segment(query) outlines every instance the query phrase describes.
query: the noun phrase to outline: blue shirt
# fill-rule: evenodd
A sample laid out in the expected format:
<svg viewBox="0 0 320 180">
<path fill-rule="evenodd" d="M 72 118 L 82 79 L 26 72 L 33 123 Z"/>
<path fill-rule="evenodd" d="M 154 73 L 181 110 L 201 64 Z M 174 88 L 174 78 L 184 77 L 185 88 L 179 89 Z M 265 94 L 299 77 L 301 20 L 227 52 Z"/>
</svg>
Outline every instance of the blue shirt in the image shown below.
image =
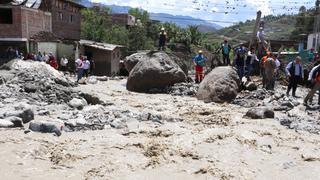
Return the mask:
<svg viewBox="0 0 320 180">
<path fill-rule="evenodd" d="M 193 61 L 199 66 L 204 67 L 205 66 L 205 62 L 206 60 L 204 56 L 205 55 L 202 55 L 198 54 L 197 56 L 193 58 Z"/>
</svg>

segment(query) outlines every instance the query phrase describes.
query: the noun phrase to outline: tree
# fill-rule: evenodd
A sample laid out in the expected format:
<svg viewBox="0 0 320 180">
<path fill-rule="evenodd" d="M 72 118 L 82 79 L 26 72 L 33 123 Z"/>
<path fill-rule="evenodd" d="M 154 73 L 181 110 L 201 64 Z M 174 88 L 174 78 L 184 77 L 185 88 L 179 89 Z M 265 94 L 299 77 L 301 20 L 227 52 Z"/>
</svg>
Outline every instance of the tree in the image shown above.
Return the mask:
<svg viewBox="0 0 320 180">
<path fill-rule="evenodd" d="M 142 50 L 146 49 L 146 46 L 148 38 L 147 38 L 146 34 L 147 34 L 145 29 L 144 27 L 136 26 L 134 27 L 132 27 L 129 32 L 129 50 L 132 51 Z"/>
<path fill-rule="evenodd" d="M 121 26 L 120 26 L 115 25 L 108 29 L 107 28 L 106 35 L 106 39 L 105 37 L 104 41 L 112 44 L 116 44 L 126 46 L 128 46 L 129 40 L 129 33 L 127 29 L 125 27 Z"/>
<path fill-rule="evenodd" d="M 143 25 L 146 25 L 150 20 L 150 16 L 148 12 L 142 9 L 136 8 L 132 8 L 129 10 L 129 14 L 135 17 L 137 21 L 139 19 Z"/>
<path fill-rule="evenodd" d="M 81 29 L 81 36 L 86 39 L 100 42 L 104 41 L 106 37 L 106 28 L 111 26 L 110 25 L 110 19 L 109 15 L 110 9 L 106 7 L 95 7 L 91 8 L 88 8 L 81 11 L 82 16 Z"/>
</svg>

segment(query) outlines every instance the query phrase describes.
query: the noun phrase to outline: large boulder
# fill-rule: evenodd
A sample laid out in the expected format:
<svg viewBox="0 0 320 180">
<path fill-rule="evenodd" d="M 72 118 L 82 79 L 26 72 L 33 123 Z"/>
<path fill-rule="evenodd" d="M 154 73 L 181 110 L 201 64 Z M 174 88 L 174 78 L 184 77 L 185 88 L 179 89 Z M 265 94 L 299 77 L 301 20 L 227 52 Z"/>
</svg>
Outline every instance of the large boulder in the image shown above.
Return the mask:
<svg viewBox="0 0 320 180">
<path fill-rule="evenodd" d="M 148 92 L 153 89 L 163 89 L 176 83 L 185 82 L 187 78 L 185 74 L 182 70 L 174 61 L 169 55 L 163 52 L 157 52 L 148 55 L 148 59 L 139 62 L 131 71 L 128 80 L 127 84 L 127 88 L 129 91 L 142 92 Z"/>
<path fill-rule="evenodd" d="M 148 59 L 147 52 L 138 52 L 140 53 L 136 53 L 131 55 L 127 57 L 126 58 L 124 62 L 125 67 L 129 73 L 133 68 L 134 68 L 136 64 L 137 64 L 141 61 L 144 61 Z"/>
<path fill-rule="evenodd" d="M 218 102 L 216 103 L 232 102 L 236 97 L 237 96 L 240 84 L 240 80 L 238 75 L 236 71 L 231 67 L 219 67 L 214 69 L 204 78 L 204 79 L 200 85 L 197 95 L 197 98 L 206 102 Z"/>
<path fill-rule="evenodd" d="M 131 71 L 135 66 L 137 64 L 141 61 L 145 61 L 150 59 L 150 56 L 153 56 L 151 55 L 158 52 L 156 51 L 145 51 L 143 52 L 139 52 L 131 55 L 127 57 L 126 58 L 124 61 L 125 68 L 126 68 L 128 72 L 132 72 Z M 187 76 L 188 73 L 188 67 L 184 60 L 179 58 L 176 54 L 170 53 L 171 54 L 167 54 L 183 71 Z M 160 52 L 158 53 L 162 53 L 164 52 Z"/>
</svg>

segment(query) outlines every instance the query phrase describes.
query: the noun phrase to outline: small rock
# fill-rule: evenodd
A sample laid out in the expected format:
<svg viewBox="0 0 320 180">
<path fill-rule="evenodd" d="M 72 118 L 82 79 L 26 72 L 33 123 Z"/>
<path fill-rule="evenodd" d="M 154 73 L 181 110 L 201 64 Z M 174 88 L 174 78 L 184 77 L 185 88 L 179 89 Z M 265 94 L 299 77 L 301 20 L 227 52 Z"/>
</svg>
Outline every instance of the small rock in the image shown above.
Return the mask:
<svg viewBox="0 0 320 180">
<path fill-rule="evenodd" d="M 245 116 L 246 117 L 253 119 L 259 119 L 274 118 L 275 114 L 274 115 L 274 111 L 269 108 L 263 107 L 265 108 L 253 108 L 248 111 Z"/>
<path fill-rule="evenodd" d="M 60 128 L 56 127 L 58 126 L 52 123 L 46 122 L 31 122 L 29 126 L 29 128 L 30 130 L 35 132 L 50 133 L 54 133 L 58 136 L 61 136 L 61 132 Z"/>
<path fill-rule="evenodd" d="M 24 110 L 21 114 L 20 112 L 19 116 L 22 120 L 24 124 L 25 124 L 33 120 L 34 120 L 34 113 L 31 109 L 28 109 Z"/>
<path fill-rule="evenodd" d="M 122 129 L 127 127 L 126 123 L 125 123 L 120 119 L 115 119 L 114 121 L 110 123 L 110 126 L 113 128 L 118 129 Z"/>
<path fill-rule="evenodd" d="M 83 109 L 83 107 L 88 105 L 87 101 L 85 99 L 81 98 L 82 99 L 78 98 L 74 98 L 69 102 L 69 106 L 75 108 L 79 109 L 79 110 Z"/>
<path fill-rule="evenodd" d="M 108 77 L 106 76 L 102 76 L 101 77 L 97 77 L 95 78 L 99 81 L 108 81 Z"/>
<path fill-rule="evenodd" d="M 23 127 L 23 122 L 21 118 L 19 117 L 12 116 L 10 117 L 5 118 L 5 120 L 12 122 L 14 125 L 14 127 Z"/>
<path fill-rule="evenodd" d="M 14 127 L 14 123 L 8 120 L 2 119 L 0 119 L 0 128 L 9 128 Z"/>
<path fill-rule="evenodd" d="M 98 80 L 94 77 L 92 76 L 88 78 L 87 81 L 88 84 L 97 84 Z"/>
<path fill-rule="evenodd" d="M 37 90 L 37 86 L 34 84 L 29 83 L 27 84 L 26 84 L 24 88 L 25 92 L 30 93 L 35 93 Z"/>
</svg>

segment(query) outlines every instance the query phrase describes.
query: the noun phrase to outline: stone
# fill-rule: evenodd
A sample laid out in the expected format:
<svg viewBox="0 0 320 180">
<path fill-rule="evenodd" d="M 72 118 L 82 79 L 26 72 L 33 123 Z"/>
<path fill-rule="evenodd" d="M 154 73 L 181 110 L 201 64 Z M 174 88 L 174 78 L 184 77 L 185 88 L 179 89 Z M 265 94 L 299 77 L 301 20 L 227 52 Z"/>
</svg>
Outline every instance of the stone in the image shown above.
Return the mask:
<svg viewBox="0 0 320 180">
<path fill-rule="evenodd" d="M 245 90 L 252 91 L 258 90 L 257 89 L 257 85 L 253 82 L 247 82 L 249 83 L 245 84 Z"/>
<path fill-rule="evenodd" d="M 27 110 L 23 110 L 19 115 L 19 116 L 22 120 L 24 124 L 28 123 L 33 120 L 34 120 L 34 114 L 33 110 L 29 109 L 25 109 Z"/>
<path fill-rule="evenodd" d="M 5 120 L 12 122 L 14 125 L 14 127 L 23 127 L 23 122 L 21 118 L 13 116 L 5 118 Z"/>
<path fill-rule="evenodd" d="M 10 128 L 14 127 L 14 123 L 8 120 L 2 119 L 0 119 L 0 128 Z"/>
<path fill-rule="evenodd" d="M 70 107 L 75 108 L 80 110 L 84 108 L 83 107 L 88 105 L 87 101 L 85 99 L 81 98 L 82 99 L 78 98 L 74 98 L 70 101 L 68 102 L 70 103 L 68 103 Z"/>
<path fill-rule="evenodd" d="M 96 95 L 85 93 L 80 93 L 80 96 L 84 98 L 87 102 L 88 104 L 93 105 L 103 104 L 104 102 L 99 99 Z"/>
<path fill-rule="evenodd" d="M 45 133 L 54 133 L 58 136 L 62 136 L 60 135 L 62 134 L 60 128 L 56 125 L 52 123 L 46 122 L 31 122 L 29 126 L 29 128 L 31 131 Z"/>
<path fill-rule="evenodd" d="M 274 118 L 275 116 L 274 111 L 272 109 L 264 107 L 260 107 L 256 108 L 253 108 L 248 111 L 245 116 L 245 117 L 253 119 L 259 119 Z"/>
<path fill-rule="evenodd" d="M 108 81 L 110 79 L 106 76 L 99 76 L 95 78 L 99 81 Z"/>
<path fill-rule="evenodd" d="M 34 84 L 29 83 L 27 84 L 26 84 L 24 88 L 25 92 L 30 93 L 35 93 L 37 90 L 38 89 L 36 85 Z"/>
<path fill-rule="evenodd" d="M 98 81 L 95 77 L 91 76 L 87 79 L 87 83 L 90 84 L 97 84 L 98 82 Z"/>
<path fill-rule="evenodd" d="M 177 83 L 185 82 L 187 78 L 185 74 L 177 64 L 164 52 L 157 52 L 150 55 L 147 60 L 141 61 L 131 70 L 129 77 L 127 81 L 127 86 L 126 86 L 129 91 L 140 92 L 144 92 L 148 93 L 151 89 L 164 89 Z"/>
<path fill-rule="evenodd" d="M 146 52 L 139 52 L 141 53 L 136 53 L 131 55 L 127 57 L 126 58 L 124 61 L 125 68 L 126 68 L 128 72 L 132 72 L 131 71 L 135 66 L 137 64 L 141 61 L 143 61 L 147 59 L 148 57 Z"/>
<path fill-rule="evenodd" d="M 113 120 L 110 124 L 111 127 L 117 129 L 122 129 L 127 127 L 126 123 L 124 122 L 120 119 L 117 119 Z"/>
<path fill-rule="evenodd" d="M 236 97 L 238 93 L 240 85 L 240 80 L 236 70 L 231 67 L 218 67 L 214 69 L 204 78 L 204 79 L 201 83 L 198 90 L 197 95 L 196 95 L 199 100 L 202 100 L 207 103 L 211 102 L 222 103 L 227 102 L 229 103 L 233 101 Z"/>
</svg>

